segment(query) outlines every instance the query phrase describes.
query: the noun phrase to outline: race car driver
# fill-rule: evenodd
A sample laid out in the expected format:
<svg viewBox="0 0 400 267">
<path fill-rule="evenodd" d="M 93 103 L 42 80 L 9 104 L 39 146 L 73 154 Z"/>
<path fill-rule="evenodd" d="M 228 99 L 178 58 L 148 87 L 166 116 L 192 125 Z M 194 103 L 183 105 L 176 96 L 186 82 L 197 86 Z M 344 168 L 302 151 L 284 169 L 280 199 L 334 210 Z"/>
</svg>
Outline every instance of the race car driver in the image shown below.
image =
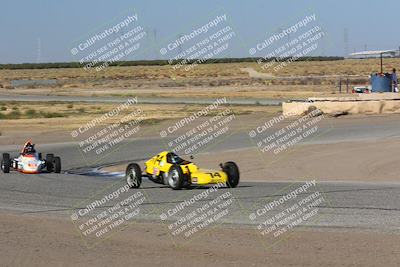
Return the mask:
<svg viewBox="0 0 400 267">
<path fill-rule="evenodd" d="M 27 141 L 24 146 L 22 150 L 21 149 L 21 154 L 31 154 L 36 152 L 34 146 L 35 146 L 31 141 Z"/>
</svg>

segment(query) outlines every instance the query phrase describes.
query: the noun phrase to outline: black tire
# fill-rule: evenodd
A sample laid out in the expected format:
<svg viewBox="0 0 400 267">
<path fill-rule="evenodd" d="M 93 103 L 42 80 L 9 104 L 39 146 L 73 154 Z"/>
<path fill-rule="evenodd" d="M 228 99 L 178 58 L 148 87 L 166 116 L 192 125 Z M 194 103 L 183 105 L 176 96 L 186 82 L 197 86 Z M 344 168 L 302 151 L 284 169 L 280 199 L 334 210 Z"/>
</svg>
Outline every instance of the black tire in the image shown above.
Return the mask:
<svg viewBox="0 0 400 267">
<path fill-rule="evenodd" d="M 57 173 L 61 173 L 61 161 L 60 157 L 55 157 L 53 158 L 54 162 L 54 172 Z"/>
<path fill-rule="evenodd" d="M 227 187 L 231 188 L 235 188 L 239 184 L 240 176 L 239 168 L 235 162 L 227 162 L 223 164 L 222 169 L 226 174 L 227 174 L 228 178 L 226 185 Z"/>
<path fill-rule="evenodd" d="M 3 155 L 3 160 L 7 160 L 10 161 L 10 154 L 8 153 L 3 153 L 2 157 Z"/>
<path fill-rule="evenodd" d="M 46 154 L 46 161 L 53 162 L 54 154 Z"/>
<path fill-rule="evenodd" d="M 54 154 L 46 154 L 46 168 L 47 172 L 53 172 L 54 168 L 54 163 L 53 165 L 54 159 Z"/>
<path fill-rule="evenodd" d="M 168 184 L 172 189 L 176 190 L 180 190 L 184 185 L 184 175 L 180 166 L 178 165 L 173 165 L 168 172 Z"/>
<path fill-rule="evenodd" d="M 135 163 L 132 163 L 128 165 L 126 169 L 126 175 L 125 175 L 127 183 L 130 188 L 138 188 L 141 186 L 142 180 L 142 174 L 141 169 L 139 165 Z"/>
<path fill-rule="evenodd" d="M 1 168 L 4 174 L 5 173 L 9 173 L 10 171 L 11 164 L 10 155 L 8 153 L 4 153 L 3 156 L 3 158 L 1 162 Z"/>
</svg>

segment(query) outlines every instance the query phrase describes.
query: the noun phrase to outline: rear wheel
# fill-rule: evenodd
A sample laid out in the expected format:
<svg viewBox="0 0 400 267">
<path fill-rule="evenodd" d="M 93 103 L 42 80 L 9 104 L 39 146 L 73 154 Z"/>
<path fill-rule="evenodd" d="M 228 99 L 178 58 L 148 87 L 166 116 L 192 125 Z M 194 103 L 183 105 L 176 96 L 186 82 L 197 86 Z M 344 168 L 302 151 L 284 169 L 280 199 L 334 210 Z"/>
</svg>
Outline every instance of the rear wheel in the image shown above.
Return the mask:
<svg viewBox="0 0 400 267">
<path fill-rule="evenodd" d="M 54 154 L 46 154 L 46 168 L 47 172 L 53 172 L 54 166 L 53 162 L 54 160 Z"/>
<path fill-rule="evenodd" d="M 169 185 L 169 180 L 168 173 L 166 173 L 162 172 L 160 176 L 162 177 L 163 184 L 165 185 Z"/>
<path fill-rule="evenodd" d="M 227 175 L 228 177 L 228 179 L 226 183 L 227 187 L 231 188 L 235 188 L 239 184 L 240 176 L 239 169 L 236 163 L 234 162 L 227 162 L 223 164 L 222 169 Z"/>
<path fill-rule="evenodd" d="M 141 169 L 139 165 L 135 163 L 132 163 L 128 165 L 126 171 L 126 179 L 127 183 L 130 188 L 138 188 L 141 186 L 142 180 L 142 174 Z"/>
<path fill-rule="evenodd" d="M 60 157 L 54 157 L 54 172 L 56 173 L 60 173 L 61 171 L 61 161 Z"/>
<path fill-rule="evenodd" d="M 184 184 L 184 175 L 180 166 L 178 165 L 172 165 L 168 173 L 168 183 L 171 188 L 175 190 L 178 190 L 182 188 Z"/>
<path fill-rule="evenodd" d="M 11 164 L 10 155 L 8 153 L 4 153 L 3 156 L 3 158 L 1 162 L 1 168 L 4 173 L 8 173 L 10 172 L 10 168 Z"/>
</svg>

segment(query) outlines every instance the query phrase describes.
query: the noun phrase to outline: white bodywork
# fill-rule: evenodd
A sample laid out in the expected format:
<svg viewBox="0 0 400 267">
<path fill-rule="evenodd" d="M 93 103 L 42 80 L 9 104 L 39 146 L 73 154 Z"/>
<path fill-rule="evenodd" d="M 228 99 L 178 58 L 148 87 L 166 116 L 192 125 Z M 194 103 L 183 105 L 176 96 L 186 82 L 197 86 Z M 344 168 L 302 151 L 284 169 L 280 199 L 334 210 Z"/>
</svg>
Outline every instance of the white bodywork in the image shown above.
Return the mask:
<svg viewBox="0 0 400 267">
<path fill-rule="evenodd" d="M 24 173 L 38 173 L 47 166 L 45 161 L 40 159 L 38 153 L 33 153 L 31 154 L 22 154 L 17 158 L 16 158 L 12 161 L 12 165 L 15 169 Z"/>
</svg>

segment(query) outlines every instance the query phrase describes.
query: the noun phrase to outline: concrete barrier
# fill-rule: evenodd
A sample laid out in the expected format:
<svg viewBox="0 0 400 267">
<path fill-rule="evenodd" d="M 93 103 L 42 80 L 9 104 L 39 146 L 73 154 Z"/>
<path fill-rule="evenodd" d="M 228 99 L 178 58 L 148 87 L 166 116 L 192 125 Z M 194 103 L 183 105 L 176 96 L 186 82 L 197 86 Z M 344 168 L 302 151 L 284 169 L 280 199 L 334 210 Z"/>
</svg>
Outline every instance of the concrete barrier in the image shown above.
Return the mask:
<svg viewBox="0 0 400 267">
<path fill-rule="evenodd" d="M 282 104 L 283 114 L 285 116 L 298 116 L 304 114 L 312 107 L 314 107 L 320 110 L 325 114 L 336 114 L 340 113 L 357 114 L 373 114 L 396 113 L 400 113 L 400 95 L 396 93 L 386 93 L 384 94 L 362 94 L 354 96 L 335 97 L 323 98 L 310 98 L 304 102 L 286 102 Z"/>
</svg>

